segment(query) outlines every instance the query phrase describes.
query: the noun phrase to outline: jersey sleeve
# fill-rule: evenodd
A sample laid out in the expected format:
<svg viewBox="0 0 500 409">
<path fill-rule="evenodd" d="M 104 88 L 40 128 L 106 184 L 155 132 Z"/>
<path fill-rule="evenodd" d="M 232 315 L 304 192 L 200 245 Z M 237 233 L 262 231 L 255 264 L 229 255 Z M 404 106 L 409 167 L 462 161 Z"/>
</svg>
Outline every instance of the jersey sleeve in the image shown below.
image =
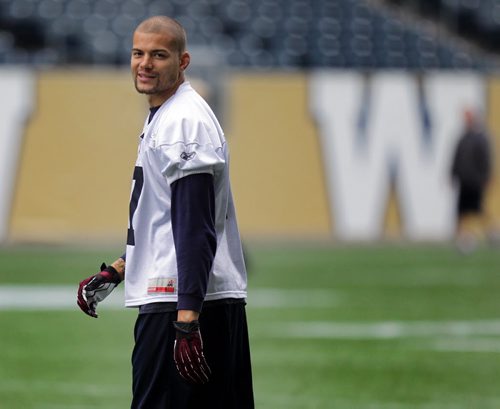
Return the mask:
<svg viewBox="0 0 500 409">
<path fill-rule="evenodd" d="M 218 171 L 224 168 L 225 164 L 225 159 L 223 149 L 223 140 L 219 136 L 216 129 L 208 124 L 200 120 L 188 118 L 173 121 L 163 130 L 158 140 L 158 148 L 163 156 L 162 165 L 162 173 L 166 178 L 170 185 L 177 180 L 186 176 L 194 174 L 205 173 L 213 175 Z"/>
</svg>

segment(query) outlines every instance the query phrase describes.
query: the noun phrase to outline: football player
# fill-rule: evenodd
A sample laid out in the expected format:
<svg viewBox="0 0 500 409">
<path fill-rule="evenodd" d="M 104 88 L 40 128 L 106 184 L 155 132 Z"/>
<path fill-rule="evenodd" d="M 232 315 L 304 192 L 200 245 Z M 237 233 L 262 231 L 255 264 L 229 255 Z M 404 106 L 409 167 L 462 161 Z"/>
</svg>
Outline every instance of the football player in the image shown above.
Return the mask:
<svg viewBox="0 0 500 409">
<path fill-rule="evenodd" d="M 134 332 L 135 344 L 132 357 L 133 375 L 133 395 L 132 408 L 153 409 L 178 409 L 206 407 L 245 409 L 254 407 L 249 346 L 245 308 L 247 278 L 229 180 L 229 152 L 222 128 L 211 109 L 185 78 L 191 55 L 186 51 L 186 35 L 182 26 L 170 17 L 156 16 L 143 21 L 134 31 L 131 58 L 131 70 L 136 90 L 147 97 L 150 108 L 139 142 L 139 150 L 133 174 L 126 253 L 109 266 L 103 265 L 100 272 L 82 281 L 78 291 L 78 306 L 89 315 L 97 318 L 97 306 L 121 281 L 125 281 L 125 306 L 139 309 Z"/>
</svg>

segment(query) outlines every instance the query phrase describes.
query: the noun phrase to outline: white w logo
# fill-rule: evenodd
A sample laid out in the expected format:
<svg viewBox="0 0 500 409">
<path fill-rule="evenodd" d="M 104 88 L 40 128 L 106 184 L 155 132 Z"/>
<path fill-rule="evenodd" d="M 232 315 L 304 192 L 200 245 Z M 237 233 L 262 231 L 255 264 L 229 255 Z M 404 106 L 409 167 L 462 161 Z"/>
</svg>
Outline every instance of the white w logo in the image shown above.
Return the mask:
<svg viewBox="0 0 500 409">
<path fill-rule="evenodd" d="M 454 197 L 449 176 L 449 169 L 452 152 L 461 128 L 461 113 L 465 106 L 484 107 L 484 84 L 479 76 L 472 74 L 430 74 L 421 79 L 406 73 L 385 72 L 366 77 L 358 73 L 330 72 L 315 72 L 310 79 L 310 106 L 319 126 L 332 214 L 335 221 L 335 231 L 340 239 L 375 239 L 381 236 L 391 181 L 395 185 L 406 236 L 411 239 L 441 239 L 449 237 L 454 227 Z"/>
</svg>

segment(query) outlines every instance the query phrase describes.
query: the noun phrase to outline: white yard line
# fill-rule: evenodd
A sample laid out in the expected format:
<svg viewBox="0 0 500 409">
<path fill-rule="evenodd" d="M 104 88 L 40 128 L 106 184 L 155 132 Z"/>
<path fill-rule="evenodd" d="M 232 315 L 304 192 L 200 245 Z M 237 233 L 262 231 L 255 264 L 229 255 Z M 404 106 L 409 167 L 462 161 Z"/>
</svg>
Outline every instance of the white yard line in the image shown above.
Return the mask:
<svg viewBox="0 0 500 409">
<path fill-rule="evenodd" d="M 105 384 L 78 382 L 63 382 L 54 380 L 50 381 L 40 380 L 34 380 L 26 381 L 26 379 L 18 378 L 12 378 L 8 379 L 2 379 L 0 386 L 0 391 L 15 391 L 21 393 L 26 390 L 27 383 L 29 383 L 29 388 L 39 393 L 43 393 L 47 391 L 56 391 L 61 394 L 93 396 L 102 396 L 117 397 L 121 396 L 124 392 L 128 392 L 127 386 L 119 385 L 115 385 L 111 388 L 109 385 Z"/>
<path fill-rule="evenodd" d="M 435 340 L 430 344 L 430 348 L 425 349 L 432 349 L 437 351 L 452 352 L 466 352 L 489 353 L 500 353 L 500 338 L 479 338 L 474 337 L 470 338 L 455 338 L 439 339 Z"/>
<path fill-rule="evenodd" d="M 0 310 L 22 310 L 45 309 L 71 309 L 76 307 L 76 298 L 77 286 L 53 285 L 2 285 L 0 289 Z M 249 308 L 322 308 L 334 307 L 339 304 L 340 296 L 334 291 L 320 289 L 303 291 L 297 290 L 275 289 L 267 289 L 262 288 L 249 291 Z M 124 308 L 124 301 L 123 286 L 116 289 L 104 302 L 100 304 L 99 308 L 111 309 Z"/>
<path fill-rule="evenodd" d="M 418 409 L 471 409 L 470 403 L 457 401 L 448 403 L 440 402 L 407 403 L 403 402 L 382 402 L 375 399 L 370 399 L 370 402 L 362 401 L 352 402 L 354 400 L 338 398 L 333 396 L 326 402 L 321 402 L 322 406 L 313 406 L 325 409 Z M 296 394 L 290 395 L 285 395 L 276 393 L 257 396 L 256 407 L 260 405 L 272 408 L 277 407 L 291 409 L 297 409 L 310 408 L 310 397 L 307 395 Z M 481 402 L 486 402 L 486 408 L 500 408 L 498 400 L 494 399 L 488 400 L 481 396 Z"/>
<path fill-rule="evenodd" d="M 343 322 L 321 321 L 299 321 L 265 324 L 254 324 L 252 328 L 264 337 L 275 338 L 318 339 L 391 339 L 414 338 L 430 338 L 447 336 L 456 337 L 500 336 L 500 320 L 482 321 L 395 321 L 373 322 Z"/>
<path fill-rule="evenodd" d="M 42 285 L 38 286 L 32 285 L 4 285 L 0 287 L 0 310 L 35 310 L 46 309 L 51 310 L 55 309 L 60 310 L 77 308 L 76 302 L 77 286 L 70 286 L 52 285 L 54 286 Z M 123 289 L 116 289 L 98 308 L 123 308 Z"/>
<path fill-rule="evenodd" d="M 0 386 L 0 395 L 5 392 L 20 394 L 24 393 L 28 384 L 31 391 L 45 396 L 48 392 L 62 397 L 67 396 L 82 396 L 98 398 L 101 397 L 111 398 L 115 397 L 118 398 L 129 393 L 128 385 L 117 384 L 111 385 L 94 383 L 78 382 L 72 382 L 53 380 L 49 381 L 41 380 L 27 380 L 23 378 L 2 379 Z M 62 404 L 51 406 L 45 403 L 45 406 L 35 406 L 39 409 L 43 407 L 63 408 L 74 409 L 82 407 L 81 405 L 74 406 Z M 0 401 L 0 408 L 4 408 L 3 407 Z"/>
</svg>

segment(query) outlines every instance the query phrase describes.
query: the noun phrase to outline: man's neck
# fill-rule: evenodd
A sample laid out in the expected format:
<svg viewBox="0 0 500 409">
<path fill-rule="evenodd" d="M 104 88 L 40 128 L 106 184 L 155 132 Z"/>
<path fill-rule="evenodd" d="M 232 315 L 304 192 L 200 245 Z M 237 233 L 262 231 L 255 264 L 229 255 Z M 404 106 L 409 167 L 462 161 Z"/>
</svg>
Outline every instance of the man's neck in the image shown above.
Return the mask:
<svg viewBox="0 0 500 409">
<path fill-rule="evenodd" d="M 184 75 L 183 77 L 182 75 L 174 86 L 165 91 L 165 93 L 160 94 L 148 95 L 148 102 L 150 107 L 156 107 L 161 105 L 176 93 L 178 89 L 185 81 Z"/>
</svg>

